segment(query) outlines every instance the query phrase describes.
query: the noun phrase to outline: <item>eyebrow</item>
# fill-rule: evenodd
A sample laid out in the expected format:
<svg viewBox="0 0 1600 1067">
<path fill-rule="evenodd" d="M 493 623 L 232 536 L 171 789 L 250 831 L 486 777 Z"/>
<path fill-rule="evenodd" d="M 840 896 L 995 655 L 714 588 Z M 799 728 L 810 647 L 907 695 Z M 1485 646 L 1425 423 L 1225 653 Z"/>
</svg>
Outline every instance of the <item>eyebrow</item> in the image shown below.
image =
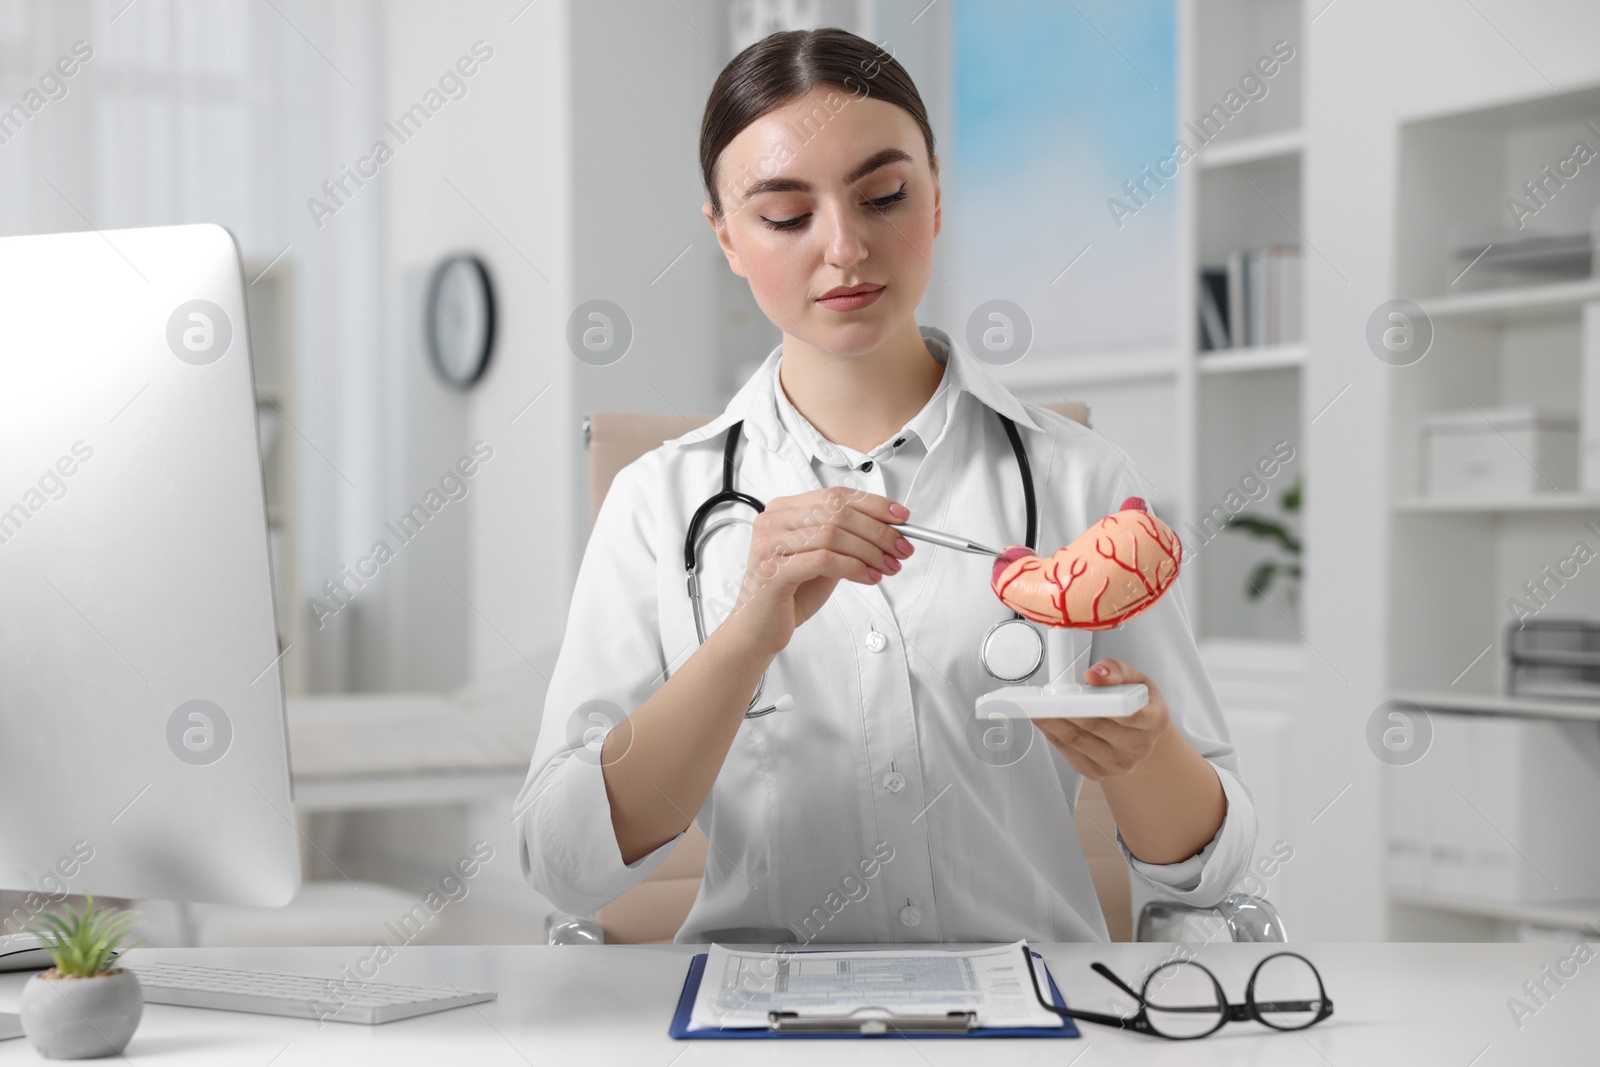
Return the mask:
<svg viewBox="0 0 1600 1067">
<path fill-rule="evenodd" d="M 885 148 L 871 155 L 846 176 L 846 183 L 852 185 L 877 169 L 893 163 L 914 161 L 910 154 L 899 148 Z M 761 193 L 776 192 L 812 192 L 812 185 L 804 180 L 779 176 L 760 180 L 743 189 L 743 196 L 747 198 Z"/>
</svg>

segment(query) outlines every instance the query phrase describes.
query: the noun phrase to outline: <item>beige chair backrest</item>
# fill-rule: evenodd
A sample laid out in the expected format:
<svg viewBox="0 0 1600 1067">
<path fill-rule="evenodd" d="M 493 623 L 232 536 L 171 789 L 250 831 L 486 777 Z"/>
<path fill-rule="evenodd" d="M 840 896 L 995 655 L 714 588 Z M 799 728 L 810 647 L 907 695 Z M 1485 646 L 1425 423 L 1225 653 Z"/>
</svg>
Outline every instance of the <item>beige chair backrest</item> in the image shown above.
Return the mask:
<svg viewBox="0 0 1600 1067">
<path fill-rule="evenodd" d="M 599 911 L 598 916 L 609 943 L 670 942 L 685 919 L 699 889 L 707 852 L 707 841 L 694 824 L 664 862 L 642 882 Z M 711 421 L 713 415 L 687 416 L 595 411 L 587 417 L 591 496 L 591 524 L 617 471 L 661 443 Z M 1132 937 L 1131 888 L 1128 868 L 1115 843 L 1115 825 L 1099 784 L 1088 780 L 1082 787 L 1075 822 L 1112 940 L 1127 941 Z M 1046 406 L 1088 426 L 1087 406 L 1075 401 Z"/>
</svg>

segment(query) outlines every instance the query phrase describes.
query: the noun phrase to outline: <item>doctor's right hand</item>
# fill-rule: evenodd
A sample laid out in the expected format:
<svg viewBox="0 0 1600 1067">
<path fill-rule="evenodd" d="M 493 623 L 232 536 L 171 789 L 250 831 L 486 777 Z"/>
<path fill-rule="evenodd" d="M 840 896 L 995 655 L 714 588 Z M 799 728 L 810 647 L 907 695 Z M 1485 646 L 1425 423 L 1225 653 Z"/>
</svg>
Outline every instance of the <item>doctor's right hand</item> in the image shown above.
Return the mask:
<svg viewBox="0 0 1600 1067">
<path fill-rule="evenodd" d="M 820 609 L 841 579 L 872 585 L 901 570 L 901 560 L 913 554 L 913 545 L 888 523 L 907 521 L 909 510 L 895 501 L 857 489 L 838 486 L 772 499 L 754 521 L 749 557 L 739 597 L 722 627 L 735 627 L 757 651 L 774 656 L 788 644 L 795 629 Z"/>
</svg>

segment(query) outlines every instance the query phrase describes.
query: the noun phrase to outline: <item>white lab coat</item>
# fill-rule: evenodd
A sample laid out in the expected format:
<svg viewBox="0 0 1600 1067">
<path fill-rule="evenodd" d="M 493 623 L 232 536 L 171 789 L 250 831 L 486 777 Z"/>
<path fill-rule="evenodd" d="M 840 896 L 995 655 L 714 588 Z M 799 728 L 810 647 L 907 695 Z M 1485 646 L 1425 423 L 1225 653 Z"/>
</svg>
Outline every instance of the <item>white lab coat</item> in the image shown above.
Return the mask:
<svg viewBox="0 0 1600 1067">
<path fill-rule="evenodd" d="M 977 648 L 988 627 L 1011 614 L 991 592 L 989 559 L 921 543 L 896 575 L 892 608 L 881 587 L 842 582 L 768 669 L 764 696 L 793 695 L 794 708 L 743 721 L 703 808 L 693 815 L 711 844 L 704 879 L 677 941 L 849 942 L 1106 940 L 1107 932 L 1072 817 L 1081 777 L 1031 724 L 1007 739 L 974 715 L 974 699 L 997 686 L 981 666 Z M 734 487 L 765 500 L 820 488 L 813 466 L 778 418 L 773 394 L 780 344 L 714 421 L 655 449 L 620 471 L 600 509 L 579 573 L 527 780 L 516 804 L 522 869 L 529 882 L 562 909 L 589 914 L 643 880 L 673 850 L 678 837 L 626 866 L 616 844 L 598 753 L 602 727 L 638 707 L 697 649 L 683 563 L 683 539 L 694 509 L 720 489 L 726 428 L 744 419 Z M 1025 505 L 1015 457 L 995 412 L 1010 416 L 1020 431 L 1037 486 L 1040 552 L 1067 544 L 1129 496 L 1150 497 L 1133 467 L 1098 432 L 1015 397 L 941 329 L 921 330 L 961 393 L 909 487 L 910 521 L 1003 547 L 1024 540 Z M 1183 612 L 1181 578 L 1157 605 L 1116 630 L 1077 635 L 1077 673 L 1102 655 L 1122 659 L 1147 673 L 1163 691 L 1179 729 L 1216 769 L 1228 801 L 1224 824 L 1199 854 L 1169 866 L 1129 860 L 1134 872 L 1183 902 L 1214 904 L 1244 876 L 1256 838 L 1256 814 L 1216 697 Z M 709 543 L 702 573 L 708 628 L 718 623 L 747 561 L 748 527 Z"/>
</svg>

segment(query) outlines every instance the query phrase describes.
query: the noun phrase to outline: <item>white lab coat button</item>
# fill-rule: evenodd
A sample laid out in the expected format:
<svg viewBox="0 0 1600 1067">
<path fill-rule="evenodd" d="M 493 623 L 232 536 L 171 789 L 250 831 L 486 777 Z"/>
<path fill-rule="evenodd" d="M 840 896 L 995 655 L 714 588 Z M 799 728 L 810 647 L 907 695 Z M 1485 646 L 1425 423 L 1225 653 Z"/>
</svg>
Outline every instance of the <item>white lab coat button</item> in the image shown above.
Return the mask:
<svg viewBox="0 0 1600 1067">
<path fill-rule="evenodd" d="M 886 635 L 872 628 L 866 636 L 864 642 L 868 650 L 874 653 L 881 653 L 887 648 L 888 642 Z"/>
<path fill-rule="evenodd" d="M 914 905 L 907 905 L 900 910 L 899 917 L 902 924 L 908 927 L 914 927 L 920 923 L 920 912 Z"/>
<path fill-rule="evenodd" d="M 905 779 L 903 775 L 898 772 L 890 772 L 882 780 L 883 787 L 888 791 L 892 793 L 898 793 L 905 787 Z"/>
</svg>

